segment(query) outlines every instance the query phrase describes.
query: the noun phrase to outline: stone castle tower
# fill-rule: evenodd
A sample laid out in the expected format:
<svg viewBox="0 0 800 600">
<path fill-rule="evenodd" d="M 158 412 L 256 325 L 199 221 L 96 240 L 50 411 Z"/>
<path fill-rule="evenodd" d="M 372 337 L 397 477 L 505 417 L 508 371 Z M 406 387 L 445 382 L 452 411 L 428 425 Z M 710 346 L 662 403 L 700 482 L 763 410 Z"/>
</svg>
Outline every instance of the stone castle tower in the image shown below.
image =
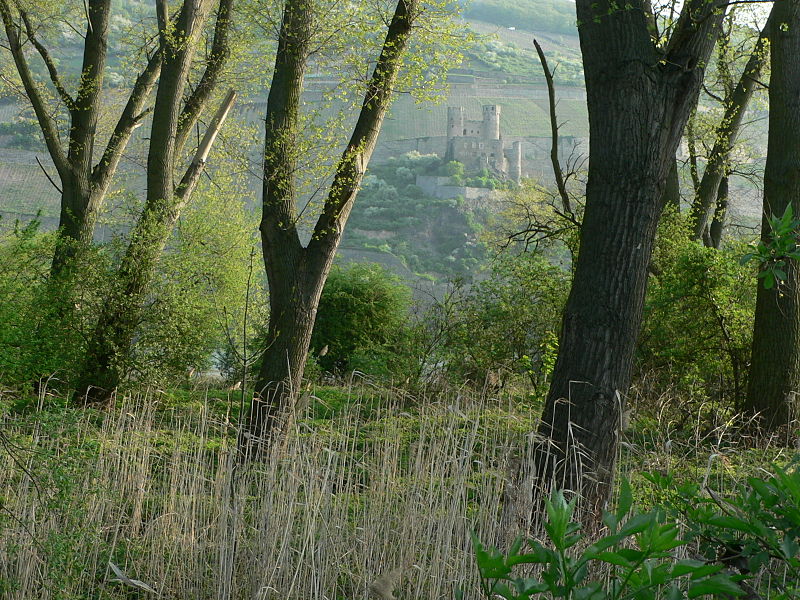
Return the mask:
<svg viewBox="0 0 800 600">
<path fill-rule="evenodd" d="M 483 105 L 482 110 L 482 120 L 478 121 L 465 120 L 464 107 L 447 107 L 447 149 L 445 155 L 446 160 L 453 160 L 463 163 L 468 169 L 475 170 L 486 168 L 492 172 L 519 182 L 522 174 L 522 146 L 520 141 L 514 142 L 510 148 L 505 148 L 500 131 L 501 105 Z"/>
</svg>

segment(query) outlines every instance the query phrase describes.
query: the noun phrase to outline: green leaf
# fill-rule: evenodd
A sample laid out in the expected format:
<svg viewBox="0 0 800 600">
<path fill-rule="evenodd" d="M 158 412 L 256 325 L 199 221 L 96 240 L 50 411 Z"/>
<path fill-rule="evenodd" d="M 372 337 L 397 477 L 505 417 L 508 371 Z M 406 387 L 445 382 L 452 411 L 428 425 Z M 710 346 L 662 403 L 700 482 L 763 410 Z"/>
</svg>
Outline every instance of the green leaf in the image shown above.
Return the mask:
<svg viewBox="0 0 800 600">
<path fill-rule="evenodd" d="M 624 567 L 628 567 L 632 566 L 632 562 L 629 559 L 617 552 L 601 552 L 593 555 L 593 558 L 608 563 Z"/>
<path fill-rule="evenodd" d="M 633 497 L 631 487 L 628 479 L 623 477 L 621 481 L 616 513 L 617 521 L 622 521 L 623 518 L 627 516 L 631 509 L 633 502 Z"/>
<path fill-rule="evenodd" d="M 691 582 L 688 591 L 688 599 L 696 598 L 700 596 L 707 595 L 721 596 L 724 595 L 739 596 L 744 595 L 744 591 L 729 576 L 723 575 L 714 575 L 712 577 L 695 582 Z"/>
<path fill-rule="evenodd" d="M 722 565 L 708 564 L 702 561 L 690 559 L 683 559 L 674 564 L 671 575 L 675 578 L 690 574 L 692 579 L 695 579 L 713 574 L 721 570 L 723 567 Z"/>
<path fill-rule="evenodd" d="M 750 533 L 754 530 L 751 524 L 739 518 L 733 516 L 716 514 L 710 517 L 706 521 L 706 523 L 725 529 L 731 529 L 748 533 Z"/>
</svg>

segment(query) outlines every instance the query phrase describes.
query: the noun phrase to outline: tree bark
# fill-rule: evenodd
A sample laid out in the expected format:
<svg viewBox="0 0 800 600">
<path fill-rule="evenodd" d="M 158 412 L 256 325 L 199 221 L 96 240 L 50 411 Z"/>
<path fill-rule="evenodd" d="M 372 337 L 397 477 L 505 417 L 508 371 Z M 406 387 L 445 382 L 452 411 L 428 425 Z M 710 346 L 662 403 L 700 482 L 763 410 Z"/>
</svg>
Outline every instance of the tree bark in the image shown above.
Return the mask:
<svg viewBox="0 0 800 600">
<path fill-rule="evenodd" d="M 609 498 L 617 450 L 620 417 L 631 376 L 633 356 L 641 322 L 643 303 L 655 231 L 664 203 L 666 181 L 683 130 L 701 84 L 706 64 L 723 16 L 720 5 L 702 0 L 685 3 L 675 30 L 663 51 L 653 46 L 642 6 L 624 9 L 609 1 L 577 0 L 577 10 L 586 84 L 590 131 L 590 157 L 585 210 L 572 289 L 565 308 L 557 360 L 539 431 L 550 443 L 538 453 L 539 484 L 546 489 L 553 485 L 582 494 L 585 514 L 594 516 Z"/>
<path fill-rule="evenodd" d="M 717 194 L 716 207 L 711 225 L 709 227 L 709 246 L 720 250 L 727 213 L 729 190 L 729 177 L 726 176 L 721 179 Z"/>
<path fill-rule="evenodd" d="M 768 244 L 770 229 L 768 220 L 771 215 L 782 216 L 790 203 L 795 215 L 800 215 L 800 0 L 785 0 L 774 4 L 771 31 L 771 73 L 769 93 L 769 138 L 764 180 L 764 199 L 762 229 L 762 240 Z M 762 425 L 771 430 L 789 423 L 796 415 L 796 396 L 800 390 L 800 272 L 797 261 L 788 259 L 787 280 L 771 289 L 758 285 L 749 385 L 745 408 L 750 413 L 759 415 Z"/>
<path fill-rule="evenodd" d="M 730 169 L 729 160 L 742 126 L 743 118 L 762 71 L 768 60 L 767 46 L 769 37 L 770 23 L 769 18 L 757 41 L 739 80 L 731 95 L 725 97 L 726 103 L 723 119 L 715 132 L 715 142 L 694 199 L 691 212 L 692 236 L 694 240 L 705 240 L 707 245 L 712 243 L 707 231 L 708 226 L 716 205 L 720 183 L 728 174 Z"/>
<path fill-rule="evenodd" d="M 199 36 L 208 12 L 209 0 L 185 0 L 174 28 L 166 30 L 166 10 L 163 6 L 160 12 L 163 65 L 156 95 L 147 164 L 147 194 L 144 209 L 130 235 L 130 239 L 116 276 L 115 289 L 103 306 L 94 334 L 89 342 L 85 364 L 76 386 L 75 399 L 87 403 L 105 403 L 110 399 L 125 372 L 125 360 L 129 353 L 146 289 L 152 278 L 156 265 L 182 209 L 190 197 L 203 171 L 210 148 L 236 96 L 232 92 L 220 108 L 194 158 L 179 184 L 175 184 L 174 175 L 178 158 L 177 135 L 182 116 L 183 94 L 190 71 Z"/>
<path fill-rule="evenodd" d="M 320 296 L 360 185 L 376 143 L 394 88 L 417 11 L 418 0 L 399 0 L 388 28 L 380 56 L 370 79 L 360 113 L 349 142 L 337 164 L 332 184 L 308 245 L 302 246 L 296 228 L 296 198 L 294 174 L 297 162 L 295 144 L 300 97 L 311 38 L 313 14 L 308 0 L 286 0 L 266 118 L 263 207 L 260 230 L 270 294 L 270 317 L 267 344 L 250 411 L 240 441 L 243 456 L 256 456 L 275 438 L 293 409 L 301 383 Z"/>
</svg>

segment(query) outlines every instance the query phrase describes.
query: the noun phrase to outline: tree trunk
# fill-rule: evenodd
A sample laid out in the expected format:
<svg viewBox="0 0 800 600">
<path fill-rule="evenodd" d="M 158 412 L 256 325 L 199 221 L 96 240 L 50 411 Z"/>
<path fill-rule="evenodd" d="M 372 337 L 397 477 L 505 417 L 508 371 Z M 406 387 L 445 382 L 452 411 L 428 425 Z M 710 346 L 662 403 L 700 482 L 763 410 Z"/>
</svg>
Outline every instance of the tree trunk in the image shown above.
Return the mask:
<svg viewBox="0 0 800 600">
<path fill-rule="evenodd" d="M 621 10 L 613 2 L 577 1 L 577 9 L 586 83 L 590 131 L 590 155 L 585 211 L 572 289 L 565 308 L 557 360 L 539 431 L 550 443 L 539 452 L 539 485 L 546 489 L 553 485 L 582 494 L 584 513 L 590 520 L 610 497 L 622 407 L 630 381 L 634 351 L 639 332 L 650 258 L 656 229 L 663 206 L 666 181 L 683 130 L 701 84 L 706 63 L 723 15 L 705 0 L 685 3 L 680 19 L 663 54 L 652 44 L 644 12 L 636 9 Z"/>
<path fill-rule="evenodd" d="M 800 0 L 785 0 L 774 4 L 771 34 L 771 75 L 769 93 L 769 138 L 764 180 L 764 201 L 762 227 L 762 241 L 769 243 L 769 216 L 782 216 L 790 203 L 795 215 L 800 215 Z M 745 407 L 748 412 L 760 415 L 761 423 L 770 430 L 788 424 L 796 415 L 796 396 L 800 390 L 800 274 L 797 261 L 788 259 L 786 280 L 771 289 L 758 285 L 749 386 Z"/>
<path fill-rule="evenodd" d="M 261 440 L 271 440 L 276 433 L 281 432 L 297 398 L 307 357 L 320 297 L 330 265 L 309 265 L 306 253 L 295 253 L 290 256 L 284 255 L 276 260 L 274 247 L 265 245 L 265 255 L 271 255 L 266 260 L 270 297 L 270 313 L 267 348 L 262 358 L 262 366 L 258 376 L 250 416 L 247 422 L 242 443 L 252 451 L 261 449 Z"/>
<path fill-rule="evenodd" d="M 664 192 L 664 206 L 668 206 L 672 207 L 675 213 L 679 214 L 681 210 L 681 204 L 680 183 L 677 158 L 672 156 L 672 160 L 668 175 Z"/>
<path fill-rule="evenodd" d="M 210 147 L 234 100 L 231 93 L 212 123 L 198 152 L 178 186 L 173 182 L 177 159 L 176 136 L 182 117 L 183 94 L 199 36 L 208 11 L 208 0 L 185 0 L 173 31 L 166 28 L 166 7 L 161 7 L 160 14 L 163 62 L 154 108 L 147 168 L 147 197 L 143 211 L 130 235 L 129 245 L 118 269 L 114 291 L 103 306 L 94 334 L 89 340 L 86 363 L 76 385 L 75 400 L 87 403 L 106 403 L 121 380 L 139 317 L 145 291 L 155 271 L 156 265 L 182 209 L 193 191 L 203 170 Z"/>
<path fill-rule="evenodd" d="M 707 230 L 717 200 L 720 183 L 728 174 L 730 169 L 729 160 L 742 126 L 743 118 L 762 71 L 768 60 L 767 46 L 769 37 L 770 20 L 768 20 L 756 43 L 738 83 L 730 96 L 725 98 L 726 103 L 724 116 L 715 133 L 715 140 L 713 148 L 695 196 L 691 214 L 693 240 L 704 240 L 707 246 L 712 243 Z"/>
<path fill-rule="evenodd" d="M 716 207 L 711 225 L 709 226 L 710 248 L 720 249 L 724 230 L 727 213 L 729 190 L 729 177 L 725 175 L 720 182 L 717 195 Z"/>
<path fill-rule="evenodd" d="M 360 113 L 349 142 L 336 166 L 333 181 L 308 245 L 302 246 L 296 228 L 296 196 L 294 175 L 297 163 L 296 137 L 300 98 L 311 39 L 313 16 L 308 0 L 286 0 L 273 79 L 267 105 L 265 148 L 263 208 L 260 230 L 270 293 L 270 319 L 266 351 L 255 388 L 255 396 L 240 441 L 243 457 L 256 457 L 281 432 L 280 426 L 293 410 L 303 375 L 319 300 L 354 201 L 376 143 L 393 91 L 417 11 L 418 0 L 399 0 L 388 28 L 382 50 L 370 79 Z"/>
</svg>

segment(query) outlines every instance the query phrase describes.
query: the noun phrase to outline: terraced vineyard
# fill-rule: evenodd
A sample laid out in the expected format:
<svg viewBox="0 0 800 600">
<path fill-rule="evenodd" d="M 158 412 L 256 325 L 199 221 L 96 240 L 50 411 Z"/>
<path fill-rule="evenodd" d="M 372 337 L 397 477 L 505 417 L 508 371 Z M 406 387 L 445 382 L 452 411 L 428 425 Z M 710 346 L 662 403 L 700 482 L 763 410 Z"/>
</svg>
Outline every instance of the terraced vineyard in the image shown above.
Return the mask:
<svg viewBox="0 0 800 600">
<path fill-rule="evenodd" d="M 58 217 L 58 193 L 45 176 L 36 162 L 37 153 L 13 149 L 0 149 L 0 197 L 2 201 L 0 205 L 0 212 L 9 214 L 22 219 L 35 216 L 39 211 L 43 217 Z"/>
<path fill-rule="evenodd" d="M 464 106 L 468 118 L 479 119 L 481 114 L 481 106 L 487 104 L 498 104 L 502 106 L 501 133 L 506 137 L 545 137 L 550 135 L 547 102 L 533 98 L 534 94 L 531 89 L 531 98 L 494 96 L 472 96 L 465 94 L 452 94 L 438 104 L 417 105 L 411 98 L 406 96 L 399 98 L 394 104 L 384 124 L 381 139 L 387 141 L 446 135 L 447 106 Z M 561 135 L 584 137 L 588 135 L 588 125 L 585 104 L 582 100 L 564 98 L 559 101 L 558 108 L 559 121 L 563 123 Z"/>
</svg>

